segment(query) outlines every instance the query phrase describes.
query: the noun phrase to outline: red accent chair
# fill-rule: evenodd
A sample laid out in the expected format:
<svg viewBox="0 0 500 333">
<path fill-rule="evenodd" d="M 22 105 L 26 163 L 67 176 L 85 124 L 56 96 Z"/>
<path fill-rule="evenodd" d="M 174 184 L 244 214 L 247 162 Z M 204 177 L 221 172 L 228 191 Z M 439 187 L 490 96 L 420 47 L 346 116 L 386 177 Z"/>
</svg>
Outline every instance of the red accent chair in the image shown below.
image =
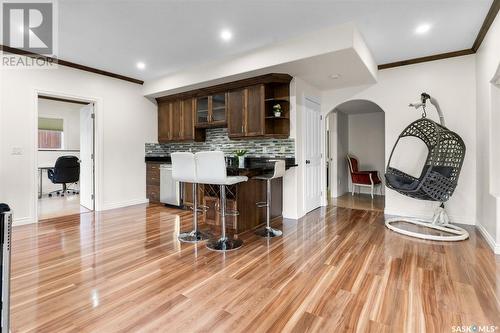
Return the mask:
<svg viewBox="0 0 500 333">
<path fill-rule="evenodd" d="M 357 158 L 351 155 L 347 155 L 347 160 L 352 182 L 352 195 L 354 195 L 355 190 L 355 186 L 358 186 L 358 190 L 360 186 L 367 187 L 371 187 L 371 197 L 374 198 L 374 192 L 375 186 L 380 186 L 380 193 L 381 191 L 381 186 L 382 182 L 378 175 L 378 171 L 359 171 L 359 164 Z"/>
</svg>

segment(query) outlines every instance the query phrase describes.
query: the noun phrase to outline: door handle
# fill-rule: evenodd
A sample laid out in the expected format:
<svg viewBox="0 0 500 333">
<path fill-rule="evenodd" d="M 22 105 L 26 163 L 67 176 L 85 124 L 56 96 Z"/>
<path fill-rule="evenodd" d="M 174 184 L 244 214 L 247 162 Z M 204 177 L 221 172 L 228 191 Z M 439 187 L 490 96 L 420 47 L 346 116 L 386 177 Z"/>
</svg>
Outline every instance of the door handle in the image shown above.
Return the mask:
<svg viewBox="0 0 500 333">
<path fill-rule="evenodd" d="M 305 162 L 306 164 L 310 164 L 310 160 L 306 160 Z"/>
</svg>

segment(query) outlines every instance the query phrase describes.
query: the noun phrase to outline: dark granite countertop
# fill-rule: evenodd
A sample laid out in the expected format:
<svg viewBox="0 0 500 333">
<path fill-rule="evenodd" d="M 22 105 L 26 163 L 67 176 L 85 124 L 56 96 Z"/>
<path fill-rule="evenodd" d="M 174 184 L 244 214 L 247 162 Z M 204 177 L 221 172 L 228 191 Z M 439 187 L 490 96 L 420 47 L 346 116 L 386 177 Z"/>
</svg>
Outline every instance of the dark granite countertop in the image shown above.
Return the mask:
<svg viewBox="0 0 500 333">
<path fill-rule="evenodd" d="M 171 157 L 169 156 L 145 156 L 145 162 L 150 162 L 167 163 L 171 163 Z"/>
<path fill-rule="evenodd" d="M 273 160 L 285 160 L 286 164 L 286 169 L 298 166 L 295 161 L 295 158 L 273 157 L 254 157 L 250 156 L 245 158 L 245 164 L 244 168 L 239 168 L 237 158 L 233 157 L 229 157 L 228 160 L 227 171 L 231 174 L 237 173 L 254 172 L 261 173 L 273 170 Z M 171 163 L 171 159 L 170 156 L 145 156 L 145 162 L 167 163 Z"/>
</svg>

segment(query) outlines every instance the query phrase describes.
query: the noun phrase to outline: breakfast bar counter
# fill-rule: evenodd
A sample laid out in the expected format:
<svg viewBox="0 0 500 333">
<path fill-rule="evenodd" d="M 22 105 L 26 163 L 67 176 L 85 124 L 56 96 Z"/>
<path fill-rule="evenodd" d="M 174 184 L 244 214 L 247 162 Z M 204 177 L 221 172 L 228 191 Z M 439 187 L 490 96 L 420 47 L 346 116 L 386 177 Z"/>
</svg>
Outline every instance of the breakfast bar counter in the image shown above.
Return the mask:
<svg viewBox="0 0 500 333">
<path fill-rule="evenodd" d="M 237 234 L 257 227 L 265 223 L 265 209 L 257 207 L 257 202 L 263 202 L 266 198 L 266 185 L 264 181 L 255 179 L 253 177 L 273 172 L 274 161 L 280 159 L 285 160 L 287 169 L 296 166 L 294 158 L 274 158 L 246 157 L 244 168 L 240 168 L 234 159 L 228 157 L 227 170 L 227 175 L 243 175 L 249 178 L 247 182 L 243 182 L 235 185 L 227 186 L 226 193 L 226 206 L 228 210 L 238 210 L 239 216 L 226 216 L 226 226 Z M 219 186 L 206 184 L 198 186 L 198 201 L 208 208 L 201 219 L 208 225 L 220 225 L 220 212 L 218 211 L 220 200 Z M 151 179 L 155 180 L 155 170 L 161 164 L 167 164 L 171 163 L 169 156 L 146 157 L 147 169 L 148 198 L 153 202 L 157 201 L 155 191 L 150 191 L 153 187 Z M 274 219 L 282 216 L 283 202 L 282 178 L 272 180 L 271 218 Z M 192 205 L 192 186 L 188 182 L 182 185 L 183 209 Z"/>
</svg>

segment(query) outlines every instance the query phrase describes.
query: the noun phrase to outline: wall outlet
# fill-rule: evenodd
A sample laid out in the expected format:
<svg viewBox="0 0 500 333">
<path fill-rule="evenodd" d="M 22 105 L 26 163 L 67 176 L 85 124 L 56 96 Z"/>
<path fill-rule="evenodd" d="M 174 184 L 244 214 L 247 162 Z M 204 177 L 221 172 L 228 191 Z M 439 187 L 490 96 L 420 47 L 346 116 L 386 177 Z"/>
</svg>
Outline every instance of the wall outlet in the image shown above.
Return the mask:
<svg viewBox="0 0 500 333">
<path fill-rule="evenodd" d="M 265 145 L 262 150 L 265 155 L 268 151 L 268 149 Z"/>
<path fill-rule="evenodd" d="M 286 149 L 286 147 L 285 146 L 281 146 L 280 149 L 280 153 L 285 153 Z"/>
</svg>

